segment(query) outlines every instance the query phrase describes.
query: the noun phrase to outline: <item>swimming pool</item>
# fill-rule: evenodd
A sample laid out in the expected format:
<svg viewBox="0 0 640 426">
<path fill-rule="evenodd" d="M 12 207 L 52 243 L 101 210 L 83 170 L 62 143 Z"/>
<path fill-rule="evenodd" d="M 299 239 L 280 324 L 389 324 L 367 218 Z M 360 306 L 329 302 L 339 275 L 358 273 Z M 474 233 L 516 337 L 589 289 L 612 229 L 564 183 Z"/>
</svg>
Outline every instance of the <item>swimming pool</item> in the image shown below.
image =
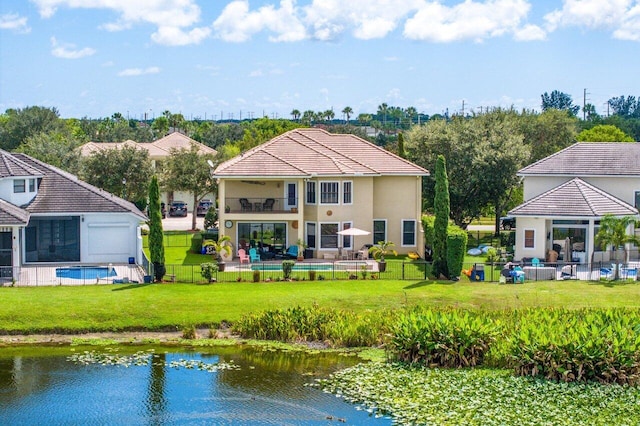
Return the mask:
<svg viewBox="0 0 640 426">
<path fill-rule="evenodd" d="M 317 263 L 296 263 L 293 267 L 292 271 L 307 271 L 311 270 L 318 271 L 328 271 L 332 270 L 333 264 Z M 282 264 L 251 264 L 251 270 L 264 271 L 282 271 Z"/>
<path fill-rule="evenodd" d="M 113 277 L 117 275 L 114 268 L 94 266 L 77 266 L 75 267 L 66 267 L 56 268 L 56 277 L 61 278 L 83 279 L 88 280 L 93 280 L 101 278 Z"/>
</svg>

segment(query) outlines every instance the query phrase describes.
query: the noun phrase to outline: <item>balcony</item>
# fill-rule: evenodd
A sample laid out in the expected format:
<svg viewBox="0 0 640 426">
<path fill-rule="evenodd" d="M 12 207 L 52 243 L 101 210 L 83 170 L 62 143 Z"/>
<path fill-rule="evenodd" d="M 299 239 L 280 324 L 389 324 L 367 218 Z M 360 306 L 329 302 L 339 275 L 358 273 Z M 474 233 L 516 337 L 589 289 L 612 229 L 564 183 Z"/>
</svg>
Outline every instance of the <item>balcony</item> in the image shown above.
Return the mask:
<svg viewBox="0 0 640 426">
<path fill-rule="evenodd" d="M 297 206 L 297 198 L 272 198 L 274 197 L 258 198 L 252 197 L 250 198 L 245 197 L 241 198 L 225 198 L 225 213 L 297 213 L 297 208 L 291 205 Z"/>
</svg>

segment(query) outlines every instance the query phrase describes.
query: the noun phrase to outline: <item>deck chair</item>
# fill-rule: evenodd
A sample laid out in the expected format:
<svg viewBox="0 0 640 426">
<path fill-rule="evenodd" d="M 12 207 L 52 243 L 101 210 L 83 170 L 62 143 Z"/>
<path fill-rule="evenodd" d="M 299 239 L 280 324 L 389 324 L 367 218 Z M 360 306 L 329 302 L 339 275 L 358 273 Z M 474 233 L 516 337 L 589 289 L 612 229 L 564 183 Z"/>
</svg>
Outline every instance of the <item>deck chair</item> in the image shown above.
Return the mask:
<svg viewBox="0 0 640 426">
<path fill-rule="evenodd" d="M 250 262 L 259 262 L 261 261 L 261 257 L 260 256 L 258 253 L 256 248 L 252 248 L 249 250 L 249 254 Z"/>
<path fill-rule="evenodd" d="M 273 198 L 267 198 L 263 204 L 263 211 L 273 211 L 273 207 L 275 202 L 275 199 Z"/>
<path fill-rule="evenodd" d="M 245 250 L 243 249 L 239 249 L 238 251 L 238 255 L 240 260 L 241 265 L 243 263 L 250 263 L 250 259 L 249 255 L 247 255 Z"/>
<path fill-rule="evenodd" d="M 240 197 L 239 202 L 241 206 L 241 211 L 252 211 L 252 205 L 248 200 L 247 198 L 241 198 Z"/>
<path fill-rule="evenodd" d="M 296 259 L 298 254 L 298 246 L 296 245 L 292 246 L 290 246 L 285 253 L 283 253 L 282 257 L 286 259 Z"/>
</svg>

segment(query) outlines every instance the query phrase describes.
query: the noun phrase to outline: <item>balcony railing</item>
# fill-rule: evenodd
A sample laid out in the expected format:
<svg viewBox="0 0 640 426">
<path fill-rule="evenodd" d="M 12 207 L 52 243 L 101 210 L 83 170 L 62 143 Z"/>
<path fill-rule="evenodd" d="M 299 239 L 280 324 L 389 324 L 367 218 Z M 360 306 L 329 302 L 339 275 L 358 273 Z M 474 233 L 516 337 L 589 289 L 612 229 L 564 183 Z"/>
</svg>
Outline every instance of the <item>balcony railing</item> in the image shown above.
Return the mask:
<svg viewBox="0 0 640 426">
<path fill-rule="evenodd" d="M 292 213 L 297 211 L 296 207 L 292 207 L 292 205 L 297 206 L 297 198 L 279 198 L 267 197 L 263 198 L 247 197 L 242 197 L 240 198 L 226 198 L 225 211 L 228 213 L 279 213 L 288 212 Z"/>
</svg>

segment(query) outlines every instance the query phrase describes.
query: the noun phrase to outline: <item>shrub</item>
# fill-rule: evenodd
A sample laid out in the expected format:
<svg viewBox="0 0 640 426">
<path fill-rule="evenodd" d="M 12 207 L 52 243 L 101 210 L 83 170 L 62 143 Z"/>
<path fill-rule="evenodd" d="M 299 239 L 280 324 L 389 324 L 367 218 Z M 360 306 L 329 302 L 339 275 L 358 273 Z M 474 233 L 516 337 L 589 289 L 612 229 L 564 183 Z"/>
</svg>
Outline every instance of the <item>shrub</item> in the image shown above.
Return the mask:
<svg viewBox="0 0 640 426">
<path fill-rule="evenodd" d="M 447 244 L 446 248 L 447 252 L 447 264 L 449 276 L 450 278 L 459 277 L 462 270 L 467 244 L 468 237 L 466 232 L 456 225 L 449 225 L 447 231 Z"/>
<path fill-rule="evenodd" d="M 190 249 L 192 253 L 201 253 L 201 251 L 203 240 L 202 234 L 198 233 L 194 233 L 191 239 L 191 247 Z"/>
<path fill-rule="evenodd" d="M 285 279 L 290 279 L 293 268 L 294 264 L 295 266 L 295 261 L 291 260 L 284 260 L 282 263 L 282 267 L 284 278 Z"/>
<path fill-rule="evenodd" d="M 511 359 L 517 374 L 566 382 L 589 382 L 614 383 L 634 385 L 640 384 L 640 330 L 638 326 L 638 314 L 633 315 L 628 311 L 620 309 L 571 311 L 562 309 L 526 310 L 518 322 L 519 326 L 509 340 Z"/>
<path fill-rule="evenodd" d="M 192 340 L 197 338 L 195 326 L 191 325 L 190 325 L 183 327 L 182 334 L 182 338 Z"/>
<path fill-rule="evenodd" d="M 466 311 L 458 311 L 454 310 L 442 311 L 419 309 L 400 315 L 391 330 L 392 338 L 388 346 L 391 356 L 397 360 L 404 362 L 447 367 L 470 367 L 482 364 L 485 356 L 489 350 L 491 343 L 495 340 L 498 330 L 492 323 L 480 315 Z"/>
<path fill-rule="evenodd" d="M 201 266 L 201 276 L 207 280 L 207 282 L 212 282 L 215 275 L 218 271 L 219 269 L 217 263 L 208 262 L 207 263 L 203 263 L 199 266 Z"/>
</svg>

